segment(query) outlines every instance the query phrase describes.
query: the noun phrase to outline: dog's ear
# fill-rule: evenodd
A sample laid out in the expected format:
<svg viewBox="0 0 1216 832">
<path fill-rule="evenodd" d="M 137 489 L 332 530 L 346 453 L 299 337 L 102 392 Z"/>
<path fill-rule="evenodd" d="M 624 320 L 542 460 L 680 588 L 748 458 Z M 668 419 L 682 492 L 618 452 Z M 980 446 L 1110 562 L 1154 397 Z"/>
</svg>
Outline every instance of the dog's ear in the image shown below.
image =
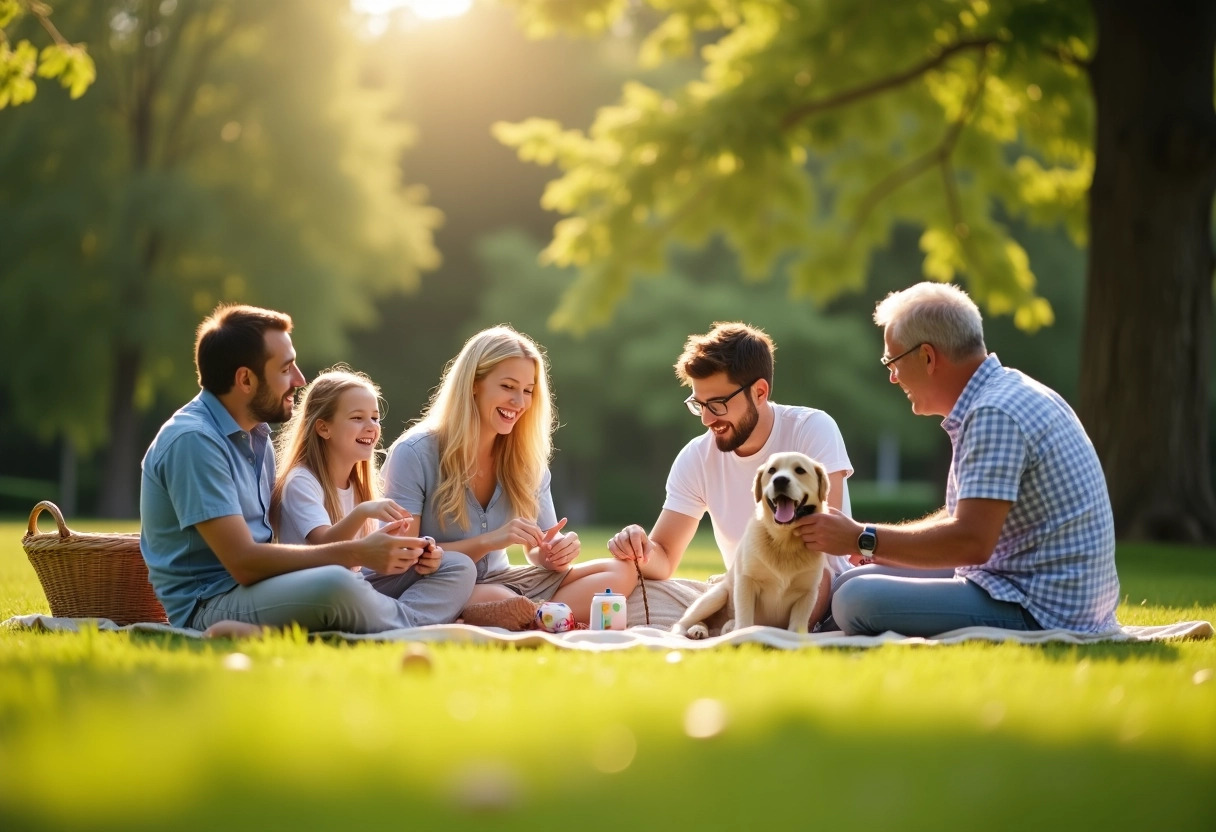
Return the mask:
<svg viewBox="0 0 1216 832">
<path fill-rule="evenodd" d="M 761 500 L 763 495 L 762 484 L 762 478 L 767 466 L 767 462 L 758 468 L 754 479 L 754 484 L 753 488 L 754 492 L 754 502 L 759 503 Z"/>
<path fill-rule="evenodd" d="M 819 480 L 819 501 L 821 504 L 826 503 L 830 488 L 830 484 L 826 470 L 822 464 L 815 462 L 815 470 Z"/>
</svg>

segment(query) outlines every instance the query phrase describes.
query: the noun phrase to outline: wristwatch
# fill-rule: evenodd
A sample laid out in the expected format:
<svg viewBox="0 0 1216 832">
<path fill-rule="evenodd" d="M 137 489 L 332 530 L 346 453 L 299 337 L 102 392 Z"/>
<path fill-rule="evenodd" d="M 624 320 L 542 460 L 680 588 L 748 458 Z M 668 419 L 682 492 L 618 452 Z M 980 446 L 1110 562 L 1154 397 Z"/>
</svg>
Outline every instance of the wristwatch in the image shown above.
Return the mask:
<svg viewBox="0 0 1216 832">
<path fill-rule="evenodd" d="M 874 552 L 877 546 L 877 539 L 876 528 L 871 525 L 866 525 L 857 540 L 858 549 L 863 557 L 871 559 L 874 557 Z"/>
</svg>

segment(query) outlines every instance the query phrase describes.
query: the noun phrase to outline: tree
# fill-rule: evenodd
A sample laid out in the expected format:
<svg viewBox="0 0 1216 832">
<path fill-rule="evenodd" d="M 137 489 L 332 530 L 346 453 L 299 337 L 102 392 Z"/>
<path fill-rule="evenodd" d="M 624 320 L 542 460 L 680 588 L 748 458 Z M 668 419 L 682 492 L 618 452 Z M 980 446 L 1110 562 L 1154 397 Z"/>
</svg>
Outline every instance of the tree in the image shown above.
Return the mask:
<svg viewBox="0 0 1216 832">
<path fill-rule="evenodd" d="M 440 218 L 418 189 L 401 185 L 401 154 L 410 137 L 408 125 L 387 115 L 390 100 L 359 83 L 359 45 L 343 2 L 292 4 L 202 0 L 124 0 L 119 4 L 67 3 L 55 9 L 58 20 L 96 45 L 100 74 L 94 93 L 65 110 L 62 97 L 3 114 L 0 153 L 0 346 L 28 360 L 11 362 L 1 379 L 19 424 L 38 434 L 67 436 L 82 449 L 105 446 L 101 513 L 133 515 L 140 453 L 148 438 L 138 416 L 161 397 L 177 404 L 196 389 L 190 364 L 194 327 L 220 301 L 248 302 L 288 310 L 298 323 L 301 356 L 342 356 L 348 329 L 377 322 L 376 298 L 416 287 L 419 271 L 438 262 L 430 237 Z"/>
<path fill-rule="evenodd" d="M 605 322 L 639 275 L 658 272 L 674 241 L 701 246 L 717 233 L 738 253 L 748 277 L 763 278 L 775 264 L 796 294 L 822 302 L 864 284 L 868 256 L 902 223 L 920 226 L 924 275 L 945 281 L 963 277 L 981 305 L 1029 330 L 1052 323 L 1054 312 L 1038 291 L 1027 253 L 1008 232 L 1010 220 L 1063 226 L 1091 251 L 1078 407 L 1105 468 L 1120 537 L 1216 540 L 1216 508 L 1208 452 L 1212 290 L 1211 205 L 1216 184 L 1216 118 L 1212 109 L 1216 4 L 1190 0 L 1147 4 L 1129 0 L 1069 0 L 925 0 L 915 3 L 837 3 L 812 0 L 652 0 L 632 6 L 619 0 L 509 0 L 531 32 L 600 35 L 628 24 L 648 29 L 638 53 L 647 67 L 700 52 L 699 76 L 674 90 L 627 84 L 617 105 L 602 108 L 587 133 L 541 119 L 495 125 L 495 134 L 527 160 L 559 166 L 564 175 L 548 184 L 541 204 L 564 215 L 543 255 L 548 262 L 581 267 L 552 323 L 573 330 Z"/>
<path fill-rule="evenodd" d="M 0 0 L 0 110 L 25 103 L 33 99 L 38 91 L 33 76 L 49 79 L 58 79 L 63 87 L 69 90 L 72 98 L 80 98 L 95 79 L 95 67 L 84 44 L 72 44 L 65 39 L 51 21 L 52 8 L 37 0 Z M 28 39 L 23 38 L 14 44 L 10 41 L 8 30 L 17 28 L 17 22 L 27 14 L 32 15 L 52 42 L 39 51 Z"/>
</svg>

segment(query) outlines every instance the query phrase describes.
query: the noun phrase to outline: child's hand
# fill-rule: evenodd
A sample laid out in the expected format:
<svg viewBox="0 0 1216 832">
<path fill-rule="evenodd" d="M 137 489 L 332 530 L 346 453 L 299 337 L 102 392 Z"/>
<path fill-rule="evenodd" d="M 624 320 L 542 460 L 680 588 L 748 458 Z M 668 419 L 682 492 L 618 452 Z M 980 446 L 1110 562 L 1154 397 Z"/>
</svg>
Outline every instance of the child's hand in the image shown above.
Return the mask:
<svg viewBox="0 0 1216 832">
<path fill-rule="evenodd" d="M 390 499 L 367 500 L 356 506 L 355 511 L 360 513 L 366 519 L 375 519 L 385 523 L 391 523 L 398 520 L 413 520 L 412 514 Z"/>
</svg>

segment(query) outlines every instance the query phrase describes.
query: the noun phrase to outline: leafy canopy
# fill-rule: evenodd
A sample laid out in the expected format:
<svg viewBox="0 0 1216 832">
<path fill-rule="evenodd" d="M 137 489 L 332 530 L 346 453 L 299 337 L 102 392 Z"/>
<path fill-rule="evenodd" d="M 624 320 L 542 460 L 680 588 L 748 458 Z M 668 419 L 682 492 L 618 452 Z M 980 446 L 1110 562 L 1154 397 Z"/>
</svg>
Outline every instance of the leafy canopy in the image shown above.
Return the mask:
<svg viewBox="0 0 1216 832">
<path fill-rule="evenodd" d="M 94 63 L 84 43 L 70 44 L 50 21 L 51 11 L 49 6 L 36 0 L 0 0 L 0 110 L 29 102 L 35 97 L 37 90 L 34 76 L 46 79 L 58 79 L 73 100 L 81 97 L 97 77 Z M 18 20 L 28 14 L 32 15 L 53 41 L 39 51 L 26 37 L 11 43 L 8 30 L 17 28 Z"/>
<path fill-rule="evenodd" d="M 630 24 L 647 29 L 636 50 L 643 69 L 696 60 L 696 78 L 663 91 L 636 81 L 625 84 L 618 103 L 602 108 L 587 132 L 541 118 L 494 125 L 494 135 L 526 161 L 555 166 L 563 173 L 546 187 L 541 204 L 564 215 L 542 255 L 546 262 L 581 269 L 551 320 L 555 327 L 577 331 L 606 323 L 636 276 L 660 272 L 674 241 L 701 247 L 719 233 L 737 253 L 746 279 L 787 274 L 793 294 L 823 301 L 864 284 L 870 251 L 887 243 L 897 223 L 919 226 L 924 275 L 940 281 L 966 277 L 973 295 L 994 314 L 1008 314 L 1027 331 L 1053 322 L 1051 305 L 1039 295 L 1027 252 L 1011 236 L 1007 222 L 1019 218 L 1037 224 L 1063 223 L 1076 243 L 1084 242 L 1085 196 L 1093 171 L 1092 106 L 1083 66 L 1093 50 L 1093 25 L 1081 0 L 920 0 L 910 3 L 809 0 L 645 0 L 639 13 L 621 0 L 506 0 L 533 35 L 612 36 Z"/>
</svg>

